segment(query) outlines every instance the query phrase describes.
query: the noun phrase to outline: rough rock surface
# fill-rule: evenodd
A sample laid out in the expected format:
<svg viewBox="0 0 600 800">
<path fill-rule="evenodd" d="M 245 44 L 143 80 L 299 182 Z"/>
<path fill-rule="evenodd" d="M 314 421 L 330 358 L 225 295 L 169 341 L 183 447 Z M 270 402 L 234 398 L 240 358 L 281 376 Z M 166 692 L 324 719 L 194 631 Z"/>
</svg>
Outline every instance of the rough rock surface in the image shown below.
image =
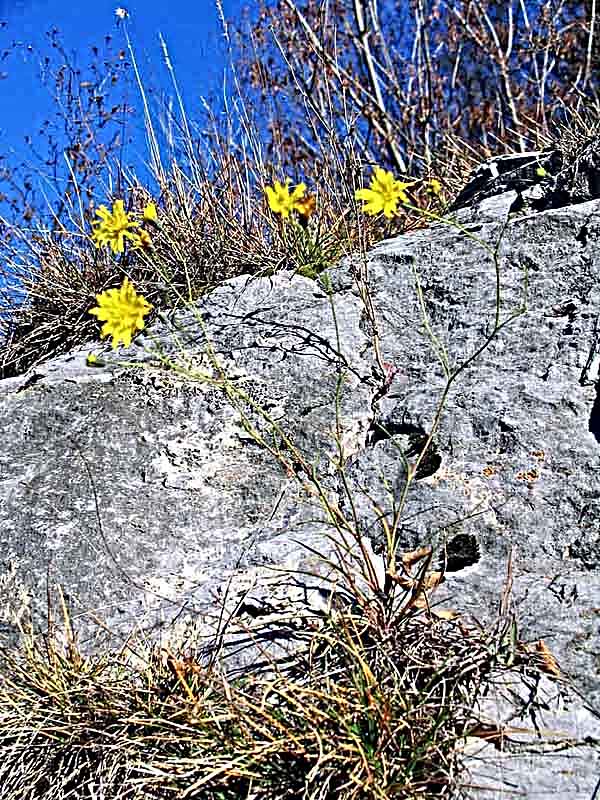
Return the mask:
<svg viewBox="0 0 600 800">
<path fill-rule="evenodd" d="M 243 426 L 241 412 L 252 414 L 250 400 L 235 410 L 216 385 L 201 379 L 191 382 L 173 371 L 151 369 L 157 350 L 200 375 L 219 379 L 206 350 L 206 338 L 192 311 L 158 324 L 131 349 L 118 355 L 107 353 L 103 367 L 86 367 L 88 348 L 39 366 L 32 375 L 2 382 L 2 409 L 9 438 L 0 459 L 2 548 L 4 625 L 10 634 L 30 595 L 34 618 L 46 614 L 46 583 L 64 585 L 81 634 L 101 633 L 80 610 L 94 609 L 113 634 L 128 635 L 134 624 L 145 631 L 186 618 L 210 627 L 224 594 L 231 594 L 232 612 L 243 601 L 247 609 L 253 584 L 281 584 L 277 570 L 290 567 L 318 570 L 317 560 L 302 545 L 328 552 L 327 531 L 313 521 L 318 512 L 296 488 L 293 457 L 263 419 L 254 414 L 253 423 L 271 448 L 281 450 L 287 464 L 282 467 Z M 339 368 L 344 367 L 345 391 L 340 404 L 346 447 L 358 448 L 364 440 L 370 417 L 370 361 L 358 303 L 338 309 L 334 325 L 329 297 L 311 281 L 280 275 L 268 281 L 233 280 L 215 292 L 199 310 L 214 355 L 237 387 L 281 424 L 310 461 L 333 454 L 334 406 Z M 263 605 L 306 591 L 305 583 L 288 578 Z"/>
<path fill-rule="evenodd" d="M 489 696 L 489 715 L 532 730 L 500 752 L 488 745 L 471 755 L 471 797 L 553 797 L 591 800 L 600 776 L 600 401 L 596 350 L 600 351 L 600 201 L 535 213 L 513 213 L 516 192 L 508 192 L 455 214 L 463 229 L 441 224 L 384 242 L 368 255 L 369 283 L 386 375 L 377 372 L 372 327 L 354 280 L 358 259 L 347 260 L 331 273 L 334 304 L 318 284 L 297 276 L 230 280 L 191 311 L 157 323 L 129 351 L 104 355 L 104 367 L 85 367 L 86 348 L 38 367 L 30 374 L 0 382 L 0 402 L 5 431 L 0 466 L 0 635 L 14 637 L 18 615 L 45 616 L 47 584 L 61 583 L 83 636 L 95 636 L 90 609 L 116 634 L 126 636 L 134 624 L 146 631 L 187 621 L 209 630 L 225 596 L 231 613 L 248 620 L 269 618 L 279 607 L 294 608 L 288 627 L 302 635 L 304 612 L 328 601 L 324 570 L 314 552 L 332 553 L 331 533 L 316 502 L 298 490 L 295 455 L 250 402 L 259 402 L 323 476 L 323 484 L 343 509 L 349 507 L 346 491 L 330 460 L 336 459 L 336 431 L 348 454 L 346 473 L 362 532 L 379 552 L 383 533 L 364 490 L 385 509 L 400 495 L 406 475 L 400 448 L 413 460 L 431 429 L 446 381 L 431 335 L 453 369 L 475 356 L 450 386 L 430 456 L 422 462 L 409 496 L 399 533 L 401 550 L 431 543 L 446 562 L 445 603 L 486 623 L 495 616 L 512 551 L 514 605 L 524 640 L 545 639 L 574 688 L 548 683 L 545 708 L 535 706 L 525 677 L 520 688 L 501 686 Z M 231 379 L 251 398 L 233 409 L 217 386 L 149 368 L 147 349 L 158 346 L 179 360 L 170 330 L 174 324 L 188 366 L 218 382 L 220 374 L 205 342 Z M 528 305 L 476 356 L 495 322 L 496 272 L 492 255 L 474 236 L 498 252 L 501 321 Z M 286 460 L 283 466 L 258 444 L 241 422 L 241 410 L 254 419 L 258 434 Z M 536 738 L 534 724 L 547 732 Z"/>
<path fill-rule="evenodd" d="M 451 210 L 467 207 L 509 191 L 516 191 L 515 207 L 542 210 L 580 204 L 600 197 L 600 138 L 598 134 L 588 136 L 573 130 L 564 132 L 562 141 L 556 142 L 557 147 L 544 150 L 502 155 L 488 160 L 477 167 L 451 206 Z"/>
</svg>

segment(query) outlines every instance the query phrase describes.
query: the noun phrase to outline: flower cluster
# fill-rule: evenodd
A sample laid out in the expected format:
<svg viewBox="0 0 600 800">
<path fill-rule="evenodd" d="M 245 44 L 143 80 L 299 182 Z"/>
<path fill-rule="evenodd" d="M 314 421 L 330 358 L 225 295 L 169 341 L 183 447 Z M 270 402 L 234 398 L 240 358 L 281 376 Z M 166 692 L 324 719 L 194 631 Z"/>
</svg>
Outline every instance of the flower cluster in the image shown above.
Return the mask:
<svg viewBox="0 0 600 800">
<path fill-rule="evenodd" d="M 125 278 L 120 288 L 110 289 L 96 296 L 98 305 L 88 312 L 104 323 L 101 332 L 101 337 L 112 336 L 112 346 L 115 350 L 121 341 L 128 348 L 135 333 L 145 327 L 144 317 L 154 308 L 143 296 L 137 294 L 129 279 Z M 156 206 L 152 201 L 146 205 L 140 221 L 135 220 L 124 209 L 123 199 L 114 201 L 111 212 L 102 204 L 97 211 L 98 220 L 94 220 L 92 238 L 97 246 L 109 245 L 114 253 L 123 253 L 127 239 L 136 247 L 150 248 L 152 244 L 150 234 L 144 226 L 155 226 L 159 223 Z M 382 213 L 389 219 L 398 214 L 398 203 L 411 204 L 406 190 L 417 182 L 397 180 L 391 172 L 375 167 L 370 186 L 356 191 L 355 199 L 364 201 L 363 212 L 372 215 Z M 290 191 L 290 179 L 286 178 L 284 183 L 275 180 L 274 186 L 264 188 L 270 209 L 287 220 L 293 212 L 297 214 L 304 228 L 316 208 L 316 197 L 306 194 L 306 185 L 300 182 Z M 441 183 L 435 178 L 427 182 L 427 192 L 438 196 L 441 191 Z"/>
<path fill-rule="evenodd" d="M 99 219 L 92 222 L 93 231 L 92 238 L 98 248 L 106 244 L 111 247 L 113 253 L 120 253 L 124 251 L 126 239 L 132 242 L 133 246 L 148 249 L 151 245 L 151 237 L 147 230 L 142 227 L 140 222 L 134 220 L 124 209 L 123 200 L 119 199 L 113 203 L 112 211 L 102 204 L 96 212 Z M 142 217 L 144 223 L 157 224 L 158 218 L 155 203 L 148 203 L 145 208 Z"/>
<path fill-rule="evenodd" d="M 356 199 L 364 201 L 363 212 L 370 215 L 382 213 L 389 219 L 398 214 L 398 203 L 409 205 L 411 201 L 406 190 L 418 182 L 417 180 L 402 181 L 395 178 L 392 172 L 384 170 L 380 167 L 375 167 L 373 176 L 369 188 L 361 188 L 355 192 Z M 285 184 L 275 180 L 274 186 L 265 188 L 270 209 L 284 218 L 288 218 L 291 212 L 295 211 L 303 218 L 307 219 L 315 211 L 316 201 L 314 196 L 304 197 L 306 189 L 305 183 L 300 183 L 290 192 L 289 185 L 290 179 L 286 177 Z M 436 196 L 440 196 L 442 187 L 439 179 L 433 178 L 426 185 L 427 193 Z"/>
</svg>

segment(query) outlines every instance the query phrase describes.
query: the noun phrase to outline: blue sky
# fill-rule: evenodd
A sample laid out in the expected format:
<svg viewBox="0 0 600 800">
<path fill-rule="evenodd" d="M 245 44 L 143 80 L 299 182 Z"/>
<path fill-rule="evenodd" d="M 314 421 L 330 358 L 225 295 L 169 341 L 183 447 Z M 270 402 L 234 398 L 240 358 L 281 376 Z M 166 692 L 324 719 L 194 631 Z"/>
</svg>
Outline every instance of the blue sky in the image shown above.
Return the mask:
<svg viewBox="0 0 600 800">
<path fill-rule="evenodd" d="M 224 44 L 222 29 L 213 0 L 123 0 L 0 0 L 0 22 L 5 23 L 0 29 L 0 54 L 10 51 L 0 62 L 0 154 L 8 154 L 12 163 L 29 156 L 24 135 L 35 136 L 42 122 L 52 114 L 51 94 L 40 82 L 40 58 L 50 51 L 45 32 L 54 26 L 59 29 L 66 50 L 76 54 L 78 64 L 84 66 L 90 61 L 91 46 L 101 45 L 105 35 L 110 34 L 116 47 L 125 47 L 125 40 L 117 25 L 116 8 L 121 6 L 129 12 L 128 29 L 145 82 L 155 87 L 168 87 L 167 73 L 163 66 L 158 36 L 160 30 L 167 43 L 187 109 L 193 118 L 200 96 L 219 90 L 223 80 Z M 253 5 L 252 0 L 222 0 L 226 18 L 238 18 L 243 5 Z M 143 141 L 135 141 L 136 157 L 142 157 Z"/>
</svg>

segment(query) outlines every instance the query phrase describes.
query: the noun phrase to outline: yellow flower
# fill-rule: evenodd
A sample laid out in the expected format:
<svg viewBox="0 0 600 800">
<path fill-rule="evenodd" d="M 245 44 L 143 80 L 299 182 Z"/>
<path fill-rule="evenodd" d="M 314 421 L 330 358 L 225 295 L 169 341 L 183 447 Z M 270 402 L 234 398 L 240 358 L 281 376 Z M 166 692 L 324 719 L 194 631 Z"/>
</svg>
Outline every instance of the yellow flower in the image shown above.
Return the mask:
<svg viewBox="0 0 600 800">
<path fill-rule="evenodd" d="M 158 223 L 158 218 L 157 211 L 155 203 L 151 202 L 146 205 L 143 214 L 143 218 L 145 222 Z"/>
<path fill-rule="evenodd" d="M 431 178 L 427 184 L 427 192 L 434 195 L 439 197 L 441 193 L 442 189 L 442 183 L 436 178 Z"/>
<path fill-rule="evenodd" d="M 94 354 L 91 353 L 86 356 L 86 365 L 92 367 L 103 367 L 107 364 L 105 361 Z"/>
<path fill-rule="evenodd" d="M 145 326 L 143 317 L 152 310 L 153 306 L 141 295 L 137 295 L 133 286 L 126 277 L 120 289 L 110 289 L 96 296 L 98 306 L 87 312 L 96 316 L 101 321 L 105 322 L 101 331 L 101 337 L 113 336 L 112 348 L 116 349 L 121 339 L 126 347 L 130 346 L 132 337 L 137 330 L 142 330 Z"/>
<path fill-rule="evenodd" d="M 98 247 L 105 245 L 110 245 L 114 253 L 123 252 L 125 237 L 137 244 L 139 237 L 129 229 L 139 227 L 139 223 L 132 221 L 124 210 L 123 200 L 117 200 L 113 203 L 112 214 L 103 204 L 99 207 L 96 213 L 101 219 L 92 222 L 92 226 L 95 227 L 92 237 Z"/>
<path fill-rule="evenodd" d="M 386 217 L 390 218 L 397 213 L 398 201 L 408 203 L 409 199 L 404 190 L 415 182 L 403 182 L 395 179 L 392 173 L 375 166 L 375 173 L 369 188 L 358 189 L 355 193 L 356 200 L 364 200 L 365 204 L 362 210 L 369 215 L 374 215 L 383 212 Z"/>
<path fill-rule="evenodd" d="M 306 186 L 303 182 L 296 186 L 291 194 L 288 187 L 291 179 L 287 178 L 285 184 L 275 181 L 274 186 L 265 188 L 270 209 L 275 213 L 280 213 L 283 217 L 287 218 L 292 210 L 296 209 L 301 200 L 306 190 Z"/>
</svg>

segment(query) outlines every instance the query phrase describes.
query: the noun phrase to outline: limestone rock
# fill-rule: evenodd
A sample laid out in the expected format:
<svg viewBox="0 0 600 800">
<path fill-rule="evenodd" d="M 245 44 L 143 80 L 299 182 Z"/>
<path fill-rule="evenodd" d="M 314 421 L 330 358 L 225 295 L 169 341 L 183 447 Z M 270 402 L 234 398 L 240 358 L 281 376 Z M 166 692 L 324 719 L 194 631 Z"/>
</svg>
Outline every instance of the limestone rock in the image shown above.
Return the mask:
<svg viewBox="0 0 600 800">
<path fill-rule="evenodd" d="M 335 400 L 339 370 L 343 367 L 345 378 L 340 400 L 341 434 L 350 450 L 360 447 L 370 422 L 371 362 L 357 302 L 338 309 L 334 323 L 328 296 L 310 280 L 282 275 L 250 283 L 238 278 L 219 289 L 195 311 L 206 327 L 203 332 L 193 312 L 178 315 L 170 324 L 157 323 L 131 350 L 105 354 L 103 367 L 86 367 L 86 354 L 100 347 L 85 348 L 37 367 L 31 375 L 2 382 L 0 391 L 7 436 L 0 460 L 2 563 L 21 595 L 30 593 L 35 618 L 45 615 L 46 583 L 65 585 L 82 632 L 92 635 L 84 610 L 93 608 L 114 634 L 126 634 L 134 624 L 146 629 L 182 616 L 211 620 L 229 578 L 234 580 L 230 595 L 251 589 L 253 570 L 263 570 L 273 583 L 277 569 L 317 560 L 303 551 L 298 541 L 323 549 L 327 543 L 323 530 L 310 521 L 317 511 L 299 494 L 293 474 L 294 456 L 250 405 L 257 402 L 295 441 L 309 462 L 320 458 L 327 472 L 327 453 L 334 454 Z M 214 383 L 219 377 L 205 349 L 208 335 L 214 357 L 248 399 L 234 410 Z M 175 372 L 151 368 L 156 350 L 195 371 L 196 381 L 185 380 Z M 287 472 L 242 425 L 242 413 L 251 415 L 258 436 L 287 460 Z M 10 590 L 4 600 L 6 627 L 19 600 Z"/>
<path fill-rule="evenodd" d="M 509 790 L 534 798 L 538 785 L 566 800 L 590 800 L 599 775 L 600 639 L 600 410 L 597 364 L 600 304 L 600 201 L 534 213 L 514 214 L 515 189 L 450 215 L 462 228 L 442 223 L 382 243 L 368 256 L 369 283 L 386 375 L 380 375 L 373 345 L 373 329 L 355 282 L 357 256 L 331 272 L 336 291 L 329 297 L 318 284 L 297 276 L 230 280 L 188 312 L 158 322 L 130 350 L 103 354 L 104 367 L 86 368 L 87 347 L 40 366 L 27 375 L 0 382 L 0 405 L 6 429 L 0 459 L 1 612 L 5 636 L 13 636 L 19 616 L 45 617 L 47 584 L 61 583 L 87 646 L 99 646 L 91 610 L 117 635 L 126 636 L 134 623 L 149 635 L 187 621 L 198 631 L 213 631 L 220 604 L 246 619 L 268 619 L 287 608 L 290 632 L 302 637 L 308 618 L 329 602 L 331 585 L 315 552 L 332 554 L 331 530 L 316 500 L 302 491 L 295 477 L 304 467 L 272 423 L 276 422 L 321 477 L 325 492 L 347 512 L 352 494 L 361 534 L 378 555 L 383 535 L 372 500 L 390 516 L 406 481 L 406 460 L 414 461 L 432 429 L 447 380 L 439 355 L 445 356 L 451 371 L 468 362 L 451 383 L 430 450 L 409 493 L 398 539 L 401 550 L 432 543 L 448 571 L 441 590 L 445 604 L 487 623 L 497 611 L 511 552 L 514 606 L 525 641 L 545 640 L 574 688 L 557 688 L 547 704 L 553 730 L 565 730 L 560 757 L 531 731 L 525 745 L 499 755 L 486 783 L 486 761 L 472 760 L 473 784 L 496 786 L 488 792 L 471 790 L 471 797 L 504 797 Z M 500 690 L 489 712 L 523 726 L 536 715 L 525 697 L 508 708 Z M 150 367 L 156 348 L 195 372 L 196 382 Z M 485 349 L 481 347 L 494 329 L 496 302 L 494 251 L 498 252 L 501 328 Z M 218 385 L 223 370 L 244 394 L 232 408 Z M 337 435 L 347 452 L 346 486 L 335 469 Z M 239 669 L 257 657 L 251 648 L 237 655 Z M 254 437 L 242 423 L 243 416 L 254 424 Z M 279 463 L 263 446 L 281 453 Z"/>
<path fill-rule="evenodd" d="M 600 197 L 600 135 L 574 136 L 556 142 L 556 146 L 546 150 L 502 155 L 488 160 L 477 167 L 466 184 L 450 207 L 451 211 L 475 205 L 486 199 L 511 191 L 517 192 L 515 207 L 542 210 L 583 203 Z"/>
</svg>

